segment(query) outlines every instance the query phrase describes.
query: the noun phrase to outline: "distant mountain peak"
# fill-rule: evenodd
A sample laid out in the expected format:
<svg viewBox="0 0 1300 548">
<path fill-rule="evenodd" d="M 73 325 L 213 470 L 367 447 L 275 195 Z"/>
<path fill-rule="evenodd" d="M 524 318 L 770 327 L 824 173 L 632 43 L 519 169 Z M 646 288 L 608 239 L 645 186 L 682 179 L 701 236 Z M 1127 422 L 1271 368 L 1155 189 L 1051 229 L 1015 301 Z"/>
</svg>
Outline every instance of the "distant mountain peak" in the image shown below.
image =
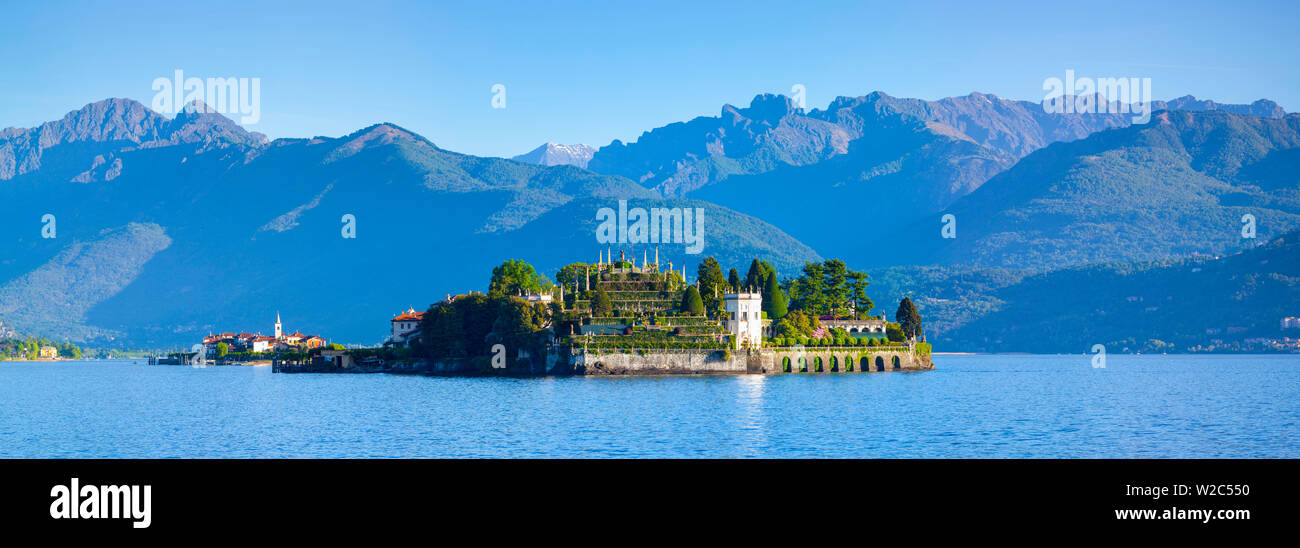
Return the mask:
<svg viewBox="0 0 1300 548">
<path fill-rule="evenodd" d="M 1201 100 L 1191 95 L 1185 95 L 1166 102 L 1158 101 L 1153 101 L 1153 110 L 1178 110 L 1201 111 L 1221 110 L 1237 114 L 1256 116 L 1264 118 L 1283 118 L 1287 114 L 1281 106 L 1269 99 L 1259 99 L 1248 105 L 1242 104 L 1221 104 L 1211 100 Z"/>
<path fill-rule="evenodd" d="M 764 93 L 755 96 L 748 107 L 743 109 L 738 109 L 731 105 L 725 105 L 721 111 L 724 118 L 729 115 L 738 115 L 745 118 L 765 121 L 773 124 L 790 114 L 801 112 L 802 108 L 796 105 L 793 99 L 785 95 Z"/>
<path fill-rule="evenodd" d="M 400 139 L 432 143 L 422 136 L 390 122 L 380 122 L 354 132 L 341 138 L 346 141 L 371 141 L 380 140 L 391 141 Z"/>
<path fill-rule="evenodd" d="M 568 145 L 548 142 L 527 153 L 515 156 L 510 159 L 517 161 L 547 166 L 562 165 L 569 165 L 582 168 L 586 168 L 589 162 L 596 151 L 595 147 L 584 144 Z"/>
<path fill-rule="evenodd" d="M 188 115 L 193 114 L 215 114 L 219 113 L 217 109 L 207 104 L 200 99 L 195 99 L 182 108 L 179 114 L 184 114 Z"/>
<path fill-rule="evenodd" d="M 424 137 L 392 123 L 382 122 L 367 127 L 337 139 L 338 146 L 330 156 L 330 161 L 337 161 L 354 155 L 364 150 L 380 147 L 401 144 L 409 145 L 419 148 L 423 147 L 427 150 L 440 150 L 437 146 Z"/>
<path fill-rule="evenodd" d="M 254 147 L 267 143 L 266 137 L 259 133 L 249 132 L 225 116 L 214 112 L 212 108 L 198 101 L 188 105 L 172 120 L 135 100 L 123 98 L 111 98 L 88 104 L 67 114 L 59 120 L 45 123 L 33 128 L 11 128 L 0 131 L 0 181 L 42 168 L 44 151 L 58 146 L 76 143 L 94 143 L 97 150 L 80 152 L 85 162 L 77 171 L 91 167 L 91 161 L 95 156 L 108 155 L 125 148 L 170 146 L 180 144 L 199 144 L 204 148 L 219 147 L 234 144 Z"/>
</svg>

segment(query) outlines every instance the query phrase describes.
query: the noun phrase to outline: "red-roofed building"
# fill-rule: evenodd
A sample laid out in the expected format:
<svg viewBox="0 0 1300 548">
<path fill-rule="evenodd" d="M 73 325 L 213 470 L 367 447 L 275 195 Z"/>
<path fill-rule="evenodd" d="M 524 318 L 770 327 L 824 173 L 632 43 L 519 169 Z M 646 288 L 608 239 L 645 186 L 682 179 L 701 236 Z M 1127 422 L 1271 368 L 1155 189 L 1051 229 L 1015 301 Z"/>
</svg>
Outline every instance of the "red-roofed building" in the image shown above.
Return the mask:
<svg viewBox="0 0 1300 548">
<path fill-rule="evenodd" d="M 299 347 L 309 349 L 323 347 L 329 343 L 324 338 L 313 335 L 304 335 L 298 344 Z"/>
<path fill-rule="evenodd" d="M 406 344 L 409 339 L 418 332 L 420 323 L 425 313 L 416 311 L 412 308 L 408 308 L 408 310 L 391 319 L 391 329 L 390 336 L 387 342 L 394 344 L 402 345 Z"/>
<path fill-rule="evenodd" d="M 273 337 L 258 335 L 250 339 L 250 350 L 255 353 L 260 352 L 266 352 L 272 350 L 276 341 L 277 340 Z"/>
</svg>

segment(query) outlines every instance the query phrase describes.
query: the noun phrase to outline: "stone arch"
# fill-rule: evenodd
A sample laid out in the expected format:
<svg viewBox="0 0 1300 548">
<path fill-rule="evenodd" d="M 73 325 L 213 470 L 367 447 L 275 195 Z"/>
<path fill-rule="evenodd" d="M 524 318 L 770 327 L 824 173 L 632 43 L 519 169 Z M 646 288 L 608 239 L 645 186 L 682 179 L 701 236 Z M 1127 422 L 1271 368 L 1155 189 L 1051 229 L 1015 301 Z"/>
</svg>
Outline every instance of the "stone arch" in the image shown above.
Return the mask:
<svg viewBox="0 0 1300 548">
<path fill-rule="evenodd" d="M 839 372 L 839 362 L 838 358 L 833 355 L 829 358 L 830 372 Z"/>
<path fill-rule="evenodd" d="M 854 360 L 852 356 L 846 355 L 844 359 L 845 369 L 846 372 L 854 372 Z"/>
<path fill-rule="evenodd" d="M 782 371 L 786 373 L 791 372 L 791 359 L 787 356 L 783 358 L 782 365 Z"/>
<path fill-rule="evenodd" d="M 807 360 L 805 356 L 800 356 L 797 358 L 798 370 L 800 372 L 807 372 Z"/>
<path fill-rule="evenodd" d="M 892 358 L 892 370 L 898 370 L 901 368 L 900 359 L 896 354 Z"/>
<path fill-rule="evenodd" d="M 820 355 L 814 358 L 815 362 L 815 372 L 823 372 L 823 361 Z"/>
<path fill-rule="evenodd" d="M 876 371 L 884 371 L 885 365 L 884 360 L 882 356 L 876 356 L 875 363 Z"/>
</svg>

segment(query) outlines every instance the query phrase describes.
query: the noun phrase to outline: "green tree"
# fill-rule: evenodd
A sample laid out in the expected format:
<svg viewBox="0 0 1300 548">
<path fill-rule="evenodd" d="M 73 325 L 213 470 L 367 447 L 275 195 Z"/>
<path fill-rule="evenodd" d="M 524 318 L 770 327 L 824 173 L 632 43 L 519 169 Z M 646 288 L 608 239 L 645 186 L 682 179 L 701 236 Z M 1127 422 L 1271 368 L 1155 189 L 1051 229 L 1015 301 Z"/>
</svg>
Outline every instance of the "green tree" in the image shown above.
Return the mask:
<svg viewBox="0 0 1300 548">
<path fill-rule="evenodd" d="M 697 268 L 698 292 L 703 302 L 706 311 L 715 315 L 721 311 L 721 294 L 724 290 L 725 279 L 718 261 L 712 257 L 706 257 Z"/>
<path fill-rule="evenodd" d="M 888 341 L 901 342 L 905 340 L 905 336 L 904 332 L 899 324 L 894 322 L 887 322 L 886 327 L 886 333 Z"/>
<path fill-rule="evenodd" d="M 583 290 L 585 287 L 584 280 L 590 268 L 590 264 L 578 262 L 570 264 L 560 269 L 555 275 L 556 284 L 565 288 L 566 292 L 571 293 L 575 290 L 575 281 L 579 290 Z"/>
<path fill-rule="evenodd" d="M 421 322 L 421 343 L 417 351 L 432 359 L 437 360 L 449 357 L 465 355 L 464 340 L 466 335 L 462 322 L 462 316 L 455 305 L 448 303 L 439 303 L 429 308 Z"/>
<path fill-rule="evenodd" d="M 703 315 L 705 310 L 705 306 L 699 291 L 693 285 L 688 287 L 683 294 L 683 298 L 679 308 L 682 313 L 693 315 Z"/>
<path fill-rule="evenodd" d="M 229 353 L 229 344 L 225 342 L 219 342 L 217 345 L 217 358 L 225 358 Z"/>
<path fill-rule="evenodd" d="M 591 307 L 593 315 L 600 317 L 606 317 L 612 315 L 612 300 L 602 285 L 598 285 L 591 300 Z"/>
<path fill-rule="evenodd" d="M 533 266 L 523 260 L 509 259 L 493 269 L 489 290 L 489 295 L 516 295 L 521 292 L 540 291 L 551 284 L 545 277 L 536 272 Z"/>
<path fill-rule="evenodd" d="M 803 311 L 795 310 L 786 315 L 774 324 L 774 333 L 778 336 L 789 338 L 792 337 L 810 337 L 820 324 L 816 317 L 804 313 Z"/>
<path fill-rule="evenodd" d="M 853 271 L 849 271 L 847 275 L 850 298 L 852 302 L 855 313 L 855 318 L 860 319 L 868 317 L 871 311 L 874 307 L 874 303 L 865 293 L 867 287 L 870 283 L 866 274 L 862 272 Z"/>
<path fill-rule="evenodd" d="M 847 265 L 841 259 L 831 259 L 824 262 L 822 266 L 823 277 L 822 292 L 827 312 L 833 315 L 838 316 L 845 312 L 849 301 L 849 288 L 846 284 L 848 273 Z"/>
<path fill-rule="evenodd" d="M 822 263 L 812 262 L 805 262 L 802 276 L 793 282 L 791 286 L 791 295 L 793 303 L 793 308 L 801 310 L 813 316 L 819 316 L 827 311 L 826 298 L 823 287 L 825 270 Z"/>
<path fill-rule="evenodd" d="M 900 302 L 899 306 L 895 314 L 895 320 L 899 325 L 906 338 L 911 339 L 920 337 L 922 333 L 922 319 L 917 308 L 908 297 L 904 297 Z"/>
<path fill-rule="evenodd" d="M 524 299 L 513 297 L 509 297 L 503 302 L 493 326 L 492 337 L 495 341 L 506 345 L 509 350 L 524 348 L 535 351 L 537 341 L 536 332 L 543 327 L 544 319 L 539 317 L 539 309 Z"/>
<path fill-rule="evenodd" d="M 666 287 L 671 290 L 675 290 L 684 286 L 685 282 L 682 275 L 679 271 L 674 270 L 664 273 L 664 278 Z"/>
<path fill-rule="evenodd" d="M 738 272 L 735 268 L 731 268 L 727 278 L 729 287 L 734 291 L 739 291 L 741 288 L 741 280 Z"/>
<path fill-rule="evenodd" d="M 758 259 L 753 259 L 750 266 L 743 283 L 745 287 L 751 287 L 756 288 L 763 287 L 768 277 L 775 274 L 775 269 L 765 261 Z"/>
<path fill-rule="evenodd" d="M 763 293 L 763 310 L 767 312 L 768 318 L 775 322 L 786 316 L 788 311 L 785 295 L 780 288 L 774 272 L 767 275 L 765 286 Z"/>
</svg>

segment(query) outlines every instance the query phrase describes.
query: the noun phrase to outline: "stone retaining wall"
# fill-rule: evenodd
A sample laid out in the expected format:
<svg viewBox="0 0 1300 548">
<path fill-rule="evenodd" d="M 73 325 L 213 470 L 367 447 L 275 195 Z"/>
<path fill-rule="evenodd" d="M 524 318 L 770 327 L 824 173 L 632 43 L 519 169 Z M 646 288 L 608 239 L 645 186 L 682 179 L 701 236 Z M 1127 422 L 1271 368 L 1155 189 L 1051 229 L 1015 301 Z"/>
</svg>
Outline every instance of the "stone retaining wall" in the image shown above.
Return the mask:
<svg viewBox="0 0 1300 548">
<path fill-rule="evenodd" d="M 652 351 L 630 352 L 586 352 L 576 348 L 570 358 L 571 370 L 567 372 L 550 368 L 553 374 L 600 375 L 707 374 L 807 374 L 845 372 L 873 372 L 933 370 L 934 366 L 929 356 L 921 356 L 904 349 L 874 351 L 857 347 L 846 347 L 798 351 L 766 349 L 754 352 L 692 351 L 672 352 Z"/>
</svg>

